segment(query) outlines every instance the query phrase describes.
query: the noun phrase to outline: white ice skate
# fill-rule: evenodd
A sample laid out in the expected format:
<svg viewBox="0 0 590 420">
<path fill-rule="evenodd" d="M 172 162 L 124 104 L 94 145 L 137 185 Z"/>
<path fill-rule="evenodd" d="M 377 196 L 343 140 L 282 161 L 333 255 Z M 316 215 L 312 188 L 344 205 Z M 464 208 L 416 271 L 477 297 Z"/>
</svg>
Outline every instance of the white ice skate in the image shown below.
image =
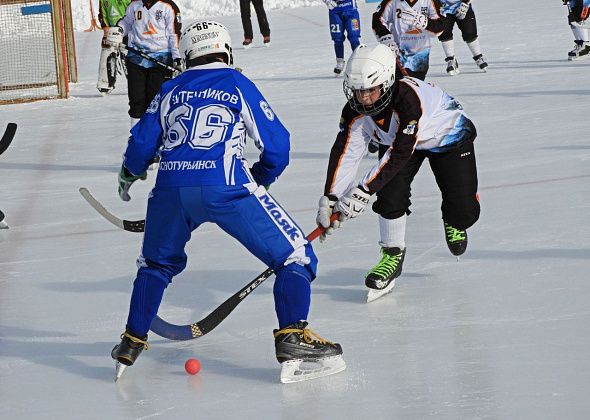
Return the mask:
<svg viewBox="0 0 590 420">
<path fill-rule="evenodd" d="M 385 288 L 378 290 L 380 289 L 374 289 L 370 288 L 368 289 L 367 298 L 367 303 L 373 302 L 374 301 L 384 296 L 392 291 L 395 285 L 395 279 L 393 279 Z"/>
<path fill-rule="evenodd" d="M 341 355 L 337 355 L 320 359 L 306 360 L 299 359 L 286 361 L 281 364 L 282 368 L 280 376 L 280 381 L 283 383 L 291 383 L 305 381 L 335 374 L 345 370 L 346 365 Z"/>
</svg>

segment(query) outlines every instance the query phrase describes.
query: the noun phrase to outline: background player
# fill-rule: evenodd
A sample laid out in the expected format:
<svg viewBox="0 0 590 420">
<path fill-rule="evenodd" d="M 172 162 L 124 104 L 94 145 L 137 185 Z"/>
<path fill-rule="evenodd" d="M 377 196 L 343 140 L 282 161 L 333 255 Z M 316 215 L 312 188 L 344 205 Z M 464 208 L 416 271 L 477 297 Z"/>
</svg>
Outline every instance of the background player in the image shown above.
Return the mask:
<svg viewBox="0 0 590 420">
<path fill-rule="evenodd" d="M 462 39 L 466 42 L 472 54 L 473 59 L 481 70 L 486 71 L 488 65 L 483 56 L 479 42 L 478 37 L 476 17 L 470 0 L 441 0 L 443 6 L 442 11 L 443 15 L 442 20 L 444 24 L 444 31 L 439 37 L 445 54 L 447 66 L 446 70 L 449 75 L 455 75 L 459 73 L 459 66 L 455 56 L 453 36 L 453 29 L 456 22 L 462 34 Z"/>
<path fill-rule="evenodd" d="M 352 51 L 356 49 L 360 43 L 361 34 L 360 21 L 357 2 L 356 0 L 323 0 L 329 10 L 329 18 L 330 32 L 334 45 L 334 49 L 336 57 L 336 65 L 333 71 L 338 75 L 343 71 L 345 65 L 344 54 L 344 45 L 345 37 L 348 37 Z"/>
<path fill-rule="evenodd" d="M 568 17 L 568 21 L 575 40 L 575 46 L 573 50 L 568 53 L 568 60 L 575 60 L 581 58 L 587 58 L 590 54 L 590 40 L 589 35 L 590 21 L 588 18 L 590 15 L 590 0 L 563 0 L 564 5 L 567 5 L 569 10 Z"/>
<path fill-rule="evenodd" d="M 410 76 L 424 80 L 428 71 L 432 37 L 440 35 L 444 29 L 440 10 L 441 4 L 439 0 L 416 0 L 413 4 L 404 0 L 383 0 L 378 7 L 372 18 L 372 28 L 378 41 L 382 44 L 386 45 L 399 57 L 401 64 L 407 71 Z"/>
</svg>

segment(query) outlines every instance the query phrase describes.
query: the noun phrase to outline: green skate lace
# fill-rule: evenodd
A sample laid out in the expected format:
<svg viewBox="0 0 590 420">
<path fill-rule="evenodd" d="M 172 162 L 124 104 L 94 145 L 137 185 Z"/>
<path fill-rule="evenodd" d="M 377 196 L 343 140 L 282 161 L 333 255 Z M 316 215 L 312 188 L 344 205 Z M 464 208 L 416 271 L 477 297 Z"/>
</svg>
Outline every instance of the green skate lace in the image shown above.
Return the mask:
<svg viewBox="0 0 590 420">
<path fill-rule="evenodd" d="M 382 249 L 381 251 L 382 255 L 382 259 L 369 273 L 374 274 L 381 276 L 385 278 L 389 277 L 397 268 L 401 260 L 402 256 L 402 251 L 398 254 L 392 256 L 388 254 Z"/>
<path fill-rule="evenodd" d="M 445 230 L 448 242 L 450 243 L 454 243 L 459 241 L 463 241 L 466 239 L 465 235 L 465 231 L 457 229 L 450 225 L 445 223 Z"/>
</svg>

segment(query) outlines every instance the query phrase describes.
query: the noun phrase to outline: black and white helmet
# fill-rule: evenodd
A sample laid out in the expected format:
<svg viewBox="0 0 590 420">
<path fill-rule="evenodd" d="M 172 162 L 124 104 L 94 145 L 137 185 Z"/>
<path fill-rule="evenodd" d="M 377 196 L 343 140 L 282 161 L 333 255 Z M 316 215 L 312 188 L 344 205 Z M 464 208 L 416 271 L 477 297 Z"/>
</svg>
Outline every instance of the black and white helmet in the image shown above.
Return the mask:
<svg viewBox="0 0 590 420">
<path fill-rule="evenodd" d="M 233 59 L 230 34 L 227 29 L 223 24 L 209 20 L 202 20 L 194 22 L 184 29 L 181 35 L 179 49 L 189 68 L 190 66 L 190 61 L 196 58 L 211 54 L 220 53 L 225 54 L 226 58 L 226 63 L 232 65 Z"/>
<path fill-rule="evenodd" d="M 355 50 L 350 57 L 345 70 L 343 88 L 345 94 L 352 108 L 358 112 L 367 115 L 375 115 L 384 109 L 391 100 L 392 96 L 391 89 L 395 81 L 396 61 L 394 53 L 386 45 L 380 44 L 374 47 L 369 47 L 361 43 Z M 365 106 L 358 101 L 355 94 L 355 90 L 364 90 L 376 87 L 381 85 L 381 94 L 379 100 L 370 106 Z"/>
</svg>

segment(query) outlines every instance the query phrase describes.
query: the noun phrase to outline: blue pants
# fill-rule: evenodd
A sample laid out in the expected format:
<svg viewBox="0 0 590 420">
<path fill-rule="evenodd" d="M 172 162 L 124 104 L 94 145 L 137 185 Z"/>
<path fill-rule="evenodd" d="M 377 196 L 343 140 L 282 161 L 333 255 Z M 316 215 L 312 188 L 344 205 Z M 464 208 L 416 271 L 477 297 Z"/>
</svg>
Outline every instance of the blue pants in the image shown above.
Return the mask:
<svg viewBox="0 0 590 420">
<path fill-rule="evenodd" d="M 345 30 L 346 32 L 353 52 L 360 43 L 361 32 L 359 15 L 358 10 L 351 10 L 341 11 L 334 9 L 329 12 L 329 20 L 331 37 L 334 43 L 334 47 L 336 58 L 344 58 L 344 52 Z"/>
<path fill-rule="evenodd" d="M 310 244 L 302 231 L 264 188 L 260 187 L 252 194 L 244 186 L 197 186 L 193 187 L 157 187 L 152 191 L 148 204 L 142 253 L 138 260 L 139 269 L 134 284 L 131 300 L 127 327 L 135 336 L 145 336 L 158 310 L 165 289 L 172 279 L 186 267 L 187 259 L 184 249 L 193 231 L 206 222 L 214 223 L 245 246 L 249 251 L 268 266 L 275 270 L 276 278 L 274 287 L 275 305 L 280 328 L 307 318 L 310 302 L 310 283 L 315 278 L 317 259 Z"/>
</svg>

